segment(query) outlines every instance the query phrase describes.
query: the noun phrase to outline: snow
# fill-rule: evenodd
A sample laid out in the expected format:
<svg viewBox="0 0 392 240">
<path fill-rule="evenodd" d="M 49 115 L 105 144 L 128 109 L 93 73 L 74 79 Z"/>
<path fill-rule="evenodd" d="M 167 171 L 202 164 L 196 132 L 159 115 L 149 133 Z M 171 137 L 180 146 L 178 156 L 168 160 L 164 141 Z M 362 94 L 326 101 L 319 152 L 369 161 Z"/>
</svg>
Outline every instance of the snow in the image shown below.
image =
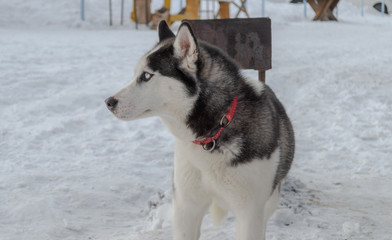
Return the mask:
<svg viewBox="0 0 392 240">
<path fill-rule="evenodd" d="M 79 1 L 59 0 L 55 1 L 35 0 L 0 1 L 0 240 L 40 239 L 107 239 L 126 240 L 171 238 L 170 212 L 173 147 L 174 138 L 157 117 L 125 123 L 115 119 L 105 107 L 103 100 L 130 81 L 136 61 L 157 42 L 157 33 L 143 26 L 138 31 L 128 19 L 119 27 L 119 0 L 113 0 L 115 27 L 108 27 L 107 1 L 86 0 L 86 23 L 79 20 Z M 392 67 L 392 18 L 380 15 L 369 6 L 362 19 L 358 8 L 343 0 L 339 5 L 339 22 L 312 22 L 310 7 L 307 20 L 303 16 L 303 6 L 269 1 L 266 5 L 266 14 L 272 18 L 273 56 L 273 68 L 267 72 L 266 80 L 284 104 L 296 131 L 297 146 L 294 164 L 283 189 L 279 208 L 269 222 L 267 236 L 268 240 L 289 239 L 369 239 L 388 240 L 392 234 L 392 190 L 392 148 Z M 201 239 L 235 240 L 235 218 L 230 215 L 221 227 L 214 227 L 209 216 L 205 217 Z M 261 4 L 256 0 L 248 1 L 251 16 L 261 15 Z M 153 8 L 160 8 L 161 2 L 153 0 Z M 257 77 L 257 73 L 246 70 L 245 75 Z M 127 0 L 125 16 L 129 16 L 130 4 Z"/>
</svg>

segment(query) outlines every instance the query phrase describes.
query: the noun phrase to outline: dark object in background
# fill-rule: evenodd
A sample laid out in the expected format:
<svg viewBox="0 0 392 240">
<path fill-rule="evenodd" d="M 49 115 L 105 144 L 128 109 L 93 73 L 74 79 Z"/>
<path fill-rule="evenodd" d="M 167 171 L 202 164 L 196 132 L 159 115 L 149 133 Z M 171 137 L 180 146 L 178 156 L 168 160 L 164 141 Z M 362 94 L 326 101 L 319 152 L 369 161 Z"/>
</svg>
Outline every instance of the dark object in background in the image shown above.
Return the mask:
<svg viewBox="0 0 392 240">
<path fill-rule="evenodd" d="M 151 15 L 151 0 L 134 0 L 134 10 L 133 8 L 135 20 L 136 24 L 148 24 L 150 21 L 152 16 Z"/>
<path fill-rule="evenodd" d="M 375 8 L 377 11 L 382 12 L 382 3 L 379 2 L 375 4 L 374 3 L 373 8 Z M 384 6 L 384 12 L 385 14 L 389 14 L 388 11 L 386 4 Z"/>
<path fill-rule="evenodd" d="M 291 0 L 290 3 L 296 4 L 301 3 L 303 3 L 303 0 Z"/>
<path fill-rule="evenodd" d="M 271 43 L 271 20 L 268 18 L 251 18 L 245 19 L 238 18 L 236 19 L 224 19 L 202 20 L 183 20 L 183 22 L 187 22 L 191 27 L 196 38 L 203 40 L 219 48 L 235 60 L 240 65 L 242 69 L 253 69 L 259 71 L 259 80 L 265 83 L 265 71 L 271 68 L 271 56 L 272 52 Z"/>
</svg>

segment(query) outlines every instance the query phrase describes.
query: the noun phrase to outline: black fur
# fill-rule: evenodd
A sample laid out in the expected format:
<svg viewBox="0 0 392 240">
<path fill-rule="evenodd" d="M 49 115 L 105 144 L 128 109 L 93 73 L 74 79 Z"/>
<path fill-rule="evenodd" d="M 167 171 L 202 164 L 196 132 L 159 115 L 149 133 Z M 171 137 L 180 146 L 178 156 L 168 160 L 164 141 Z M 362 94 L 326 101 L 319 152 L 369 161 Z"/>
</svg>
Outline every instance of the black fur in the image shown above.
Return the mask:
<svg viewBox="0 0 392 240">
<path fill-rule="evenodd" d="M 194 95 L 197 91 L 196 80 L 189 74 L 179 68 L 179 60 L 174 57 L 174 50 L 172 44 L 167 44 L 147 57 L 148 62 L 148 66 L 154 71 L 156 71 L 165 76 L 171 77 L 176 79 L 180 81 L 185 85 L 188 92 L 190 96 Z"/>
<path fill-rule="evenodd" d="M 294 133 L 289 119 L 283 106 L 270 88 L 266 84 L 262 93 L 256 93 L 254 89 L 248 85 L 242 76 L 236 63 L 218 49 L 203 42 L 199 41 L 200 50 L 199 59 L 202 63 L 197 75 L 197 84 L 200 91 L 197 101 L 187 120 L 188 125 L 200 139 L 213 136 L 219 129 L 218 125 L 220 120 L 230 107 L 235 95 L 238 95 L 238 105 L 232 122 L 223 132 L 216 144 L 216 151 L 223 152 L 226 143 L 230 143 L 232 140 L 240 139 L 240 153 L 231 160 L 232 167 L 241 164 L 245 164 L 256 159 L 269 159 L 272 153 L 280 146 L 280 160 L 274 183 L 273 190 L 287 174 L 294 156 Z M 210 74 L 218 69 L 218 73 Z"/>
<path fill-rule="evenodd" d="M 159 41 L 161 42 L 165 40 L 170 38 L 174 38 L 175 36 L 171 30 L 170 29 L 165 20 L 162 20 L 159 24 L 158 30 L 159 34 Z"/>
<path fill-rule="evenodd" d="M 223 115 L 227 113 L 236 94 L 238 98 L 237 109 L 230 125 L 226 127 L 217 141 L 215 150 L 222 153 L 231 141 L 236 141 L 240 148 L 239 153 L 231 159 L 231 165 L 234 167 L 240 164 L 245 164 L 256 159 L 269 159 L 274 151 L 280 147 L 280 160 L 274 183 L 273 190 L 289 172 L 294 153 L 294 133 L 289 119 L 283 106 L 269 87 L 265 85 L 262 93 L 257 93 L 254 88 L 249 85 L 241 75 L 239 68 L 233 60 L 216 48 L 202 41 L 196 41 L 198 53 L 197 68 L 196 73 L 188 73 L 184 70 L 179 68 L 179 60 L 174 56 L 173 39 L 161 37 L 165 41 L 159 50 L 148 56 L 148 63 L 150 68 L 166 76 L 172 77 L 182 82 L 190 95 L 198 97 L 193 108 L 187 118 L 187 125 L 195 134 L 199 140 L 213 136 L 219 129 L 219 122 Z M 166 31 L 164 25 L 162 32 Z M 192 76 L 196 75 L 196 79 Z"/>
</svg>

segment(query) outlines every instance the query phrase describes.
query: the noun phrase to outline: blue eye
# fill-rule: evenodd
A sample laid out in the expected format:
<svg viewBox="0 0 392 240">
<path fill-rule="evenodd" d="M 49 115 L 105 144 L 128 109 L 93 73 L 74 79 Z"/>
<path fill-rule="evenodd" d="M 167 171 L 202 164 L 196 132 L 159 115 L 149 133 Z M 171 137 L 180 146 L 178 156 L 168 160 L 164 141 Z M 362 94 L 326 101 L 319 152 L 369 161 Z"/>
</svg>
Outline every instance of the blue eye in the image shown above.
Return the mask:
<svg viewBox="0 0 392 240">
<path fill-rule="evenodd" d="M 153 76 L 153 74 L 147 72 L 143 72 L 140 78 L 140 80 L 146 82 L 150 80 Z"/>
</svg>

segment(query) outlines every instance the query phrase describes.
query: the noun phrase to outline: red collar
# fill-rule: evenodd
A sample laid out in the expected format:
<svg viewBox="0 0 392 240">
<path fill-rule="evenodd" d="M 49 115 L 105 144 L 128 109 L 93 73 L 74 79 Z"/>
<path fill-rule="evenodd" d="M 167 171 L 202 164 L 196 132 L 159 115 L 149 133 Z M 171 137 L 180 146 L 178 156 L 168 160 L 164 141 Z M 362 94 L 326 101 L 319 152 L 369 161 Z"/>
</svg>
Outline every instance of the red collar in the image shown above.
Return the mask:
<svg viewBox="0 0 392 240">
<path fill-rule="evenodd" d="M 204 150 L 211 151 L 215 150 L 216 141 L 220 136 L 224 129 L 224 128 L 228 126 L 232 120 L 237 106 L 237 96 L 235 96 L 231 104 L 231 108 L 228 111 L 222 118 L 220 122 L 220 128 L 218 132 L 213 136 L 202 140 L 196 140 L 192 142 L 195 144 L 200 145 L 202 146 Z"/>
</svg>

